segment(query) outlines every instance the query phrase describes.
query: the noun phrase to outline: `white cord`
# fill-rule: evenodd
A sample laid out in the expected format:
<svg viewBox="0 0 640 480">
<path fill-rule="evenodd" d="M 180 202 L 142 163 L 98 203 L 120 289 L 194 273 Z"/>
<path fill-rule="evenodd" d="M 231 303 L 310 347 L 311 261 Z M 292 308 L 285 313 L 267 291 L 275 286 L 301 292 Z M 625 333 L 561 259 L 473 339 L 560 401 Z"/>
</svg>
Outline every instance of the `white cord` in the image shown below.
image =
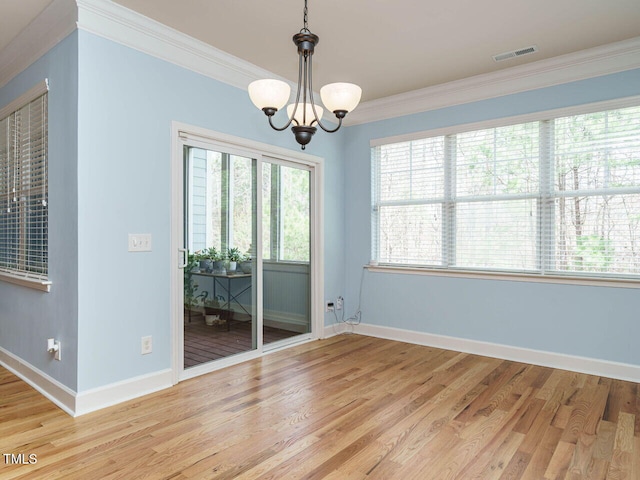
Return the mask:
<svg viewBox="0 0 640 480">
<path fill-rule="evenodd" d="M 333 313 L 337 323 L 344 323 L 353 327 L 354 326 L 360 324 L 362 315 L 361 309 L 362 295 L 364 275 L 365 267 L 363 267 L 361 272 L 361 276 L 359 290 L 359 297 L 358 306 L 356 312 L 351 316 L 345 319 L 344 317 L 345 313 L 344 307 L 342 310 L 342 314 L 340 320 L 338 317 L 334 309 Z M 344 332 L 347 333 L 352 333 L 350 332 Z"/>
</svg>

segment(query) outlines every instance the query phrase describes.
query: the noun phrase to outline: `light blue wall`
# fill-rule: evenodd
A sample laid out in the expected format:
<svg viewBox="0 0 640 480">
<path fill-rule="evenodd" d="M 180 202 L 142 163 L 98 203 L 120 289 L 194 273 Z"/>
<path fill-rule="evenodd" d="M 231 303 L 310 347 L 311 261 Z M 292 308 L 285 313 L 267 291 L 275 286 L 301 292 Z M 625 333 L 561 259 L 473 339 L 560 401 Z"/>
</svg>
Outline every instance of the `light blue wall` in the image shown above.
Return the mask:
<svg viewBox="0 0 640 480">
<path fill-rule="evenodd" d="M 0 106 L 7 103 L 45 77 L 50 78 L 49 196 L 51 293 L 46 294 L 0 282 L 0 346 L 78 392 L 170 368 L 171 321 L 169 311 L 170 124 L 174 120 L 295 150 L 299 149 L 291 134 L 273 132 L 242 90 L 221 83 L 85 32 L 75 32 L 0 90 Z M 363 297 L 363 322 L 640 365 L 640 357 L 634 342 L 640 335 L 638 290 L 366 273 Z M 640 70 L 349 128 L 332 136 L 319 132 L 306 151 L 325 158 L 325 299 L 345 295 L 348 314 L 357 302 L 360 268 L 370 257 L 370 139 L 626 96 L 640 94 Z M 153 252 L 135 254 L 127 253 L 127 233 L 152 233 Z M 63 341 L 63 362 L 54 362 L 44 348 L 46 338 L 53 336 Z M 140 356 L 140 337 L 152 334 L 155 348 L 151 355 Z"/>
<path fill-rule="evenodd" d="M 79 40 L 78 219 L 79 227 L 79 327 L 78 392 L 137 376 L 170 368 L 171 321 L 169 312 L 170 298 L 170 127 L 173 120 L 292 149 L 299 149 L 290 132 L 276 133 L 269 128 L 265 117 L 251 103 L 246 92 L 197 74 L 81 30 Z M 325 158 L 325 291 L 328 299 L 344 293 L 344 239 L 342 138 L 344 131 L 332 136 L 318 132 L 306 151 Z M 127 253 L 127 233 L 152 233 L 153 251 L 149 253 Z M 153 335 L 153 354 L 140 355 L 140 340 L 143 335 Z"/>
<path fill-rule="evenodd" d="M 377 273 L 366 272 L 364 278 L 362 321 L 366 323 L 462 338 L 640 365 L 640 351 L 637 342 L 640 337 L 640 292 L 636 289 L 595 287 Z M 618 98 L 640 94 L 640 69 L 553 87 L 347 128 L 345 144 L 346 200 L 345 207 L 347 312 L 352 311 L 357 303 L 361 267 L 370 260 L 370 140 L 442 127 Z"/>
<path fill-rule="evenodd" d="M 38 83 L 48 77 L 50 86 L 48 99 L 49 115 L 49 200 L 48 204 L 49 224 L 49 278 L 53 283 L 50 294 L 0 281 L 0 346 L 72 389 L 76 389 L 77 367 L 77 239 L 78 235 L 77 220 L 77 73 L 78 69 L 77 56 L 78 35 L 74 32 L 58 44 L 51 50 L 0 90 L 0 107 L 6 105 Z M 55 361 L 46 350 L 46 342 L 49 337 L 60 339 L 62 346 L 62 361 Z"/>
</svg>

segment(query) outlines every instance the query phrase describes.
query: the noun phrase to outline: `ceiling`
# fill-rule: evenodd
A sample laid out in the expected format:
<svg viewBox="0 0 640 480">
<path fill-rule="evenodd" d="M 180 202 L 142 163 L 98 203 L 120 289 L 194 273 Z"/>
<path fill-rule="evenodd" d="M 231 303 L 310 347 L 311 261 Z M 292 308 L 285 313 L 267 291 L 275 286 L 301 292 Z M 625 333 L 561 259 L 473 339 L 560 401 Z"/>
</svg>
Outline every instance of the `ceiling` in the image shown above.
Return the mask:
<svg viewBox="0 0 640 480">
<path fill-rule="evenodd" d="M 534 1 L 494 0 L 487 2 L 466 0 L 309 0 L 308 27 L 321 38 L 314 56 L 314 86 L 317 91 L 323 84 L 339 81 L 358 83 L 363 89 L 363 100 L 371 100 L 482 74 L 640 36 L 640 0 L 538 0 Z M 302 28 L 303 0 L 115 0 L 113 1 L 238 57 L 293 81 L 297 80 L 297 55 L 291 37 Z M 52 0 L 1 0 L 0 5 L 0 50 Z M 492 56 L 532 45 L 539 47 L 537 53 L 497 63 Z"/>
<path fill-rule="evenodd" d="M 52 0 L 0 0 L 0 51 L 4 49 L 11 40 L 50 4 Z"/>
</svg>

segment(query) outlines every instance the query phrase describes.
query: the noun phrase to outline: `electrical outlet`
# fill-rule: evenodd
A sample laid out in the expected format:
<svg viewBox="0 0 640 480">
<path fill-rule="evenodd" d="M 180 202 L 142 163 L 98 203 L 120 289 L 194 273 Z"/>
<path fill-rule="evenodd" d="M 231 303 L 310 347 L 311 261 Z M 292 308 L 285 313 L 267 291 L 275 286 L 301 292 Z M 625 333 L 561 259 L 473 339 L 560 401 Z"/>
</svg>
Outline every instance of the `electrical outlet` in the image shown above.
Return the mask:
<svg viewBox="0 0 640 480">
<path fill-rule="evenodd" d="M 340 311 L 341 309 L 342 311 L 344 303 L 344 299 L 342 296 L 338 296 L 337 298 L 336 305 L 336 310 Z"/>
<path fill-rule="evenodd" d="M 333 312 L 335 309 L 334 302 L 327 302 L 325 311 L 328 312 Z"/>
<path fill-rule="evenodd" d="M 143 355 L 152 353 L 152 336 L 145 336 L 141 338 L 141 354 Z"/>
</svg>

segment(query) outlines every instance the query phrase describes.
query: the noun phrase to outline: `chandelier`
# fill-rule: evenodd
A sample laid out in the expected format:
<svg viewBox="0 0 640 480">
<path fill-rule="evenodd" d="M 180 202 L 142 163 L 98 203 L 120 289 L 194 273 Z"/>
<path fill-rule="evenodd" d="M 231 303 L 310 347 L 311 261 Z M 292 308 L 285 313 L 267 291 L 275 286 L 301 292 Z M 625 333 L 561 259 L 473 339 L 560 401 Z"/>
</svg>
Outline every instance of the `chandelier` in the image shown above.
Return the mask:
<svg viewBox="0 0 640 480">
<path fill-rule="evenodd" d="M 283 131 L 293 124 L 292 129 L 296 139 L 303 151 L 317 130 L 316 125 L 326 132 L 331 133 L 336 132 L 341 126 L 344 117 L 358 105 L 362 91 L 359 86 L 349 83 L 333 83 L 323 86 L 320 90 L 320 95 L 325 108 L 334 114 L 338 120 L 338 125 L 332 129 L 326 127 L 321 121 L 324 109 L 315 103 L 313 93 L 312 70 L 312 56 L 320 38 L 308 29 L 308 15 L 307 0 L 305 0 L 304 13 L 304 27 L 293 36 L 293 42 L 297 46 L 299 58 L 299 64 L 297 90 L 295 102 L 287 106 L 288 121 L 283 127 L 278 127 L 272 122 L 273 115 L 289 101 L 291 89 L 286 82 L 274 79 L 263 79 L 252 82 L 248 87 L 248 93 L 255 106 L 263 111 L 269 119 L 269 123 L 274 130 Z"/>
</svg>

